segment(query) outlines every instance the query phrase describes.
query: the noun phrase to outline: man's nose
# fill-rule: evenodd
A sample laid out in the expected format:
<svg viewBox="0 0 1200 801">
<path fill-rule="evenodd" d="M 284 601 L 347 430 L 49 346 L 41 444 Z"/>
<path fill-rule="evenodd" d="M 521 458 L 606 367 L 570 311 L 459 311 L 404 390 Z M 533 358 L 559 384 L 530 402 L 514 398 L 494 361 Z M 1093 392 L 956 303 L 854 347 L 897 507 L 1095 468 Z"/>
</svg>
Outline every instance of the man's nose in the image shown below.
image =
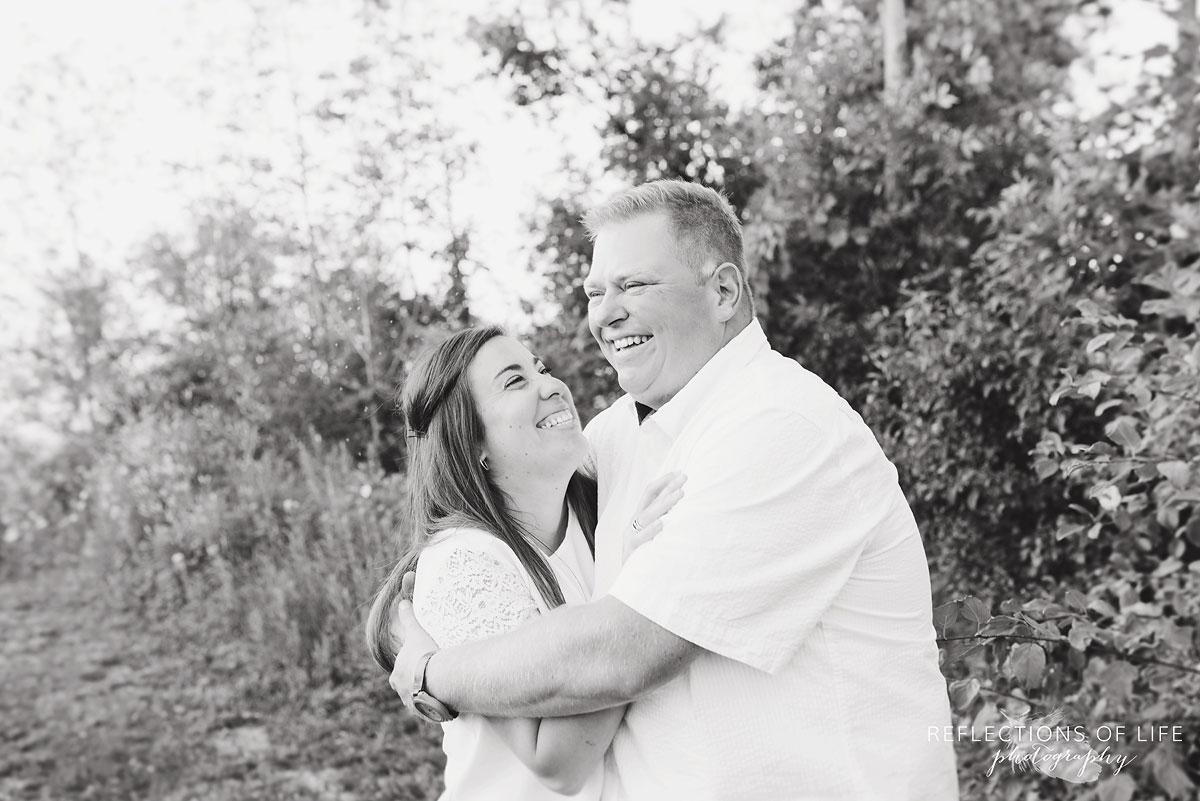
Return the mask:
<svg viewBox="0 0 1200 801">
<path fill-rule="evenodd" d="M 590 307 L 589 312 L 593 322 L 600 326 L 608 326 L 624 318 L 627 314 L 619 300 L 619 293 L 613 292 L 605 292 L 598 301 Z"/>
</svg>

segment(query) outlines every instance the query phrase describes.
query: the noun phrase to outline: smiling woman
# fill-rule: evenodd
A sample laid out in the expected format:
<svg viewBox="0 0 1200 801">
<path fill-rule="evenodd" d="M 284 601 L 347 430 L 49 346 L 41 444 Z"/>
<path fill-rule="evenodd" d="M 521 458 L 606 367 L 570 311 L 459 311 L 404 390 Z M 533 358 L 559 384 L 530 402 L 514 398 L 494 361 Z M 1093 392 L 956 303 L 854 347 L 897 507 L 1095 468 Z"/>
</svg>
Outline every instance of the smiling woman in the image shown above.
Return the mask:
<svg viewBox="0 0 1200 801">
<path fill-rule="evenodd" d="M 521 344 L 507 336 L 497 336 L 482 345 L 467 371 L 468 383 L 486 433 L 479 451 L 492 481 L 500 487 L 514 508 L 523 510 L 525 523 L 541 545 L 552 551 L 562 539 L 562 490 L 573 471 L 586 461 L 589 448 L 581 430 L 570 390 Z"/>
<path fill-rule="evenodd" d="M 416 531 L 415 547 L 397 564 L 375 597 L 367 624 L 367 644 L 379 665 L 391 672 L 396 656 L 388 628 L 407 573 L 416 570 L 416 585 L 412 597 L 415 614 L 441 647 L 499 634 L 561 604 L 589 602 L 593 589 L 596 482 L 582 471 L 590 453 L 569 390 L 522 344 L 491 327 L 461 331 L 421 355 L 405 387 L 401 404 L 410 433 L 409 464 Z M 589 714 L 547 719 L 492 719 L 453 712 L 424 691 L 424 659 L 417 675 L 403 677 L 419 713 L 444 725 L 447 797 L 458 799 L 509 797 L 526 799 L 599 798 L 603 777 L 602 758 L 625 711 L 623 706 Z M 653 536 L 659 518 L 678 498 L 678 484 L 664 482 L 641 509 L 636 541 Z"/>
</svg>

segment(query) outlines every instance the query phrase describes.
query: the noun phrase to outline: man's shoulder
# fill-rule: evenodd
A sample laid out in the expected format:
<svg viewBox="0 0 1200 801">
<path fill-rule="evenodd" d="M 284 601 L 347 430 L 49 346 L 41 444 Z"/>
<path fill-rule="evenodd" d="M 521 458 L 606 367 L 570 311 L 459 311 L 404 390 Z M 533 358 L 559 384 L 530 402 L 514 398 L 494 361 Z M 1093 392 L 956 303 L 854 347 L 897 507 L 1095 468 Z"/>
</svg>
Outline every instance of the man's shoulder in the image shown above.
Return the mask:
<svg viewBox="0 0 1200 801">
<path fill-rule="evenodd" d="M 821 418 L 845 402 L 836 391 L 816 374 L 808 370 L 797 361 L 773 349 L 768 349 L 750 361 L 723 389 L 721 407 L 726 416 L 752 418 L 767 411 L 820 423 Z"/>
<path fill-rule="evenodd" d="M 605 436 L 625 424 L 633 425 L 636 415 L 633 409 L 634 402 L 632 397 L 626 394 L 622 396 L 592 418 L 584 429 L 585 435 L 594 446 L 598 438 Z"/>
</svg>

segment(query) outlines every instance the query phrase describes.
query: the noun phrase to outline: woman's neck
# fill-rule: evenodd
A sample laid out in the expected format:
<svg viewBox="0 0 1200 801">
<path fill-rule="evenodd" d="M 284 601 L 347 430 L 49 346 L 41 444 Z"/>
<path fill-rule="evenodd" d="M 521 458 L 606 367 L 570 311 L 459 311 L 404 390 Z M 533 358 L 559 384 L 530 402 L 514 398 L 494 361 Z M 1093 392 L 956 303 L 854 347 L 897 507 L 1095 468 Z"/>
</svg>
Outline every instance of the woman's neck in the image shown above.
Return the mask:
<svg viewBox="0 0 1200 801">
<path fill-rule="evenodd" d="M 534 482 L 498 481 L 512 503 L 514 514 L 527 530 L 547 552 L 553 552 L 560 546 L 564 537 L 568 520 L 567 508 L 565 502 L 567 486 L 570 480 L 569 476 L 560 481 L 549 482 L 544 479 Z"/>
</svg>

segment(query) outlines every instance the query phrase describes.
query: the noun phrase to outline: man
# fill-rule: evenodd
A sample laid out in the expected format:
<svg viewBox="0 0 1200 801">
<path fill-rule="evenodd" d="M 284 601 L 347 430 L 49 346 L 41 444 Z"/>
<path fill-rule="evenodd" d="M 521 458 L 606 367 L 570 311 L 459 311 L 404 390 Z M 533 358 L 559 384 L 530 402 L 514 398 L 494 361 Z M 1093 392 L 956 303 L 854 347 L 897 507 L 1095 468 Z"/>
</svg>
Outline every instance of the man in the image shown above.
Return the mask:
<svg viewBox="0 0 1200 801">
<path fill-rule="evenodd" d="M 871 799 L 935 801 L 958 798 L 952 745 L 927 735 L 951 722 L 945 684 L 938 667 L 927 564 L 917 528 L 888 460 L 859 416 L 820 379 L 771 349 L 753 315 L 739 221 L 724 197 L 696 184 L 663 180 L 631 189 L 585 219 L 596 246 L 586 285 L 591 330 L 627 394 L 587 426 L 599 474 L 601 523 L 596 533 L 596 601 L 558 609 L 499 637 L 437 651 L 403 602 L 397 612 L 396 638 L 403 642 L 391 683 L 410 704 L 415 694 L 455 709 L 496 716 L 553 716 L 591 711 L 632 701 L 606 760 L 605 799 Z M 664 517 L 662 531 L 622 563 L 622 534 L 647 483 L 673 469 L 688 475 L 684 498 Z"/>
</svg>

